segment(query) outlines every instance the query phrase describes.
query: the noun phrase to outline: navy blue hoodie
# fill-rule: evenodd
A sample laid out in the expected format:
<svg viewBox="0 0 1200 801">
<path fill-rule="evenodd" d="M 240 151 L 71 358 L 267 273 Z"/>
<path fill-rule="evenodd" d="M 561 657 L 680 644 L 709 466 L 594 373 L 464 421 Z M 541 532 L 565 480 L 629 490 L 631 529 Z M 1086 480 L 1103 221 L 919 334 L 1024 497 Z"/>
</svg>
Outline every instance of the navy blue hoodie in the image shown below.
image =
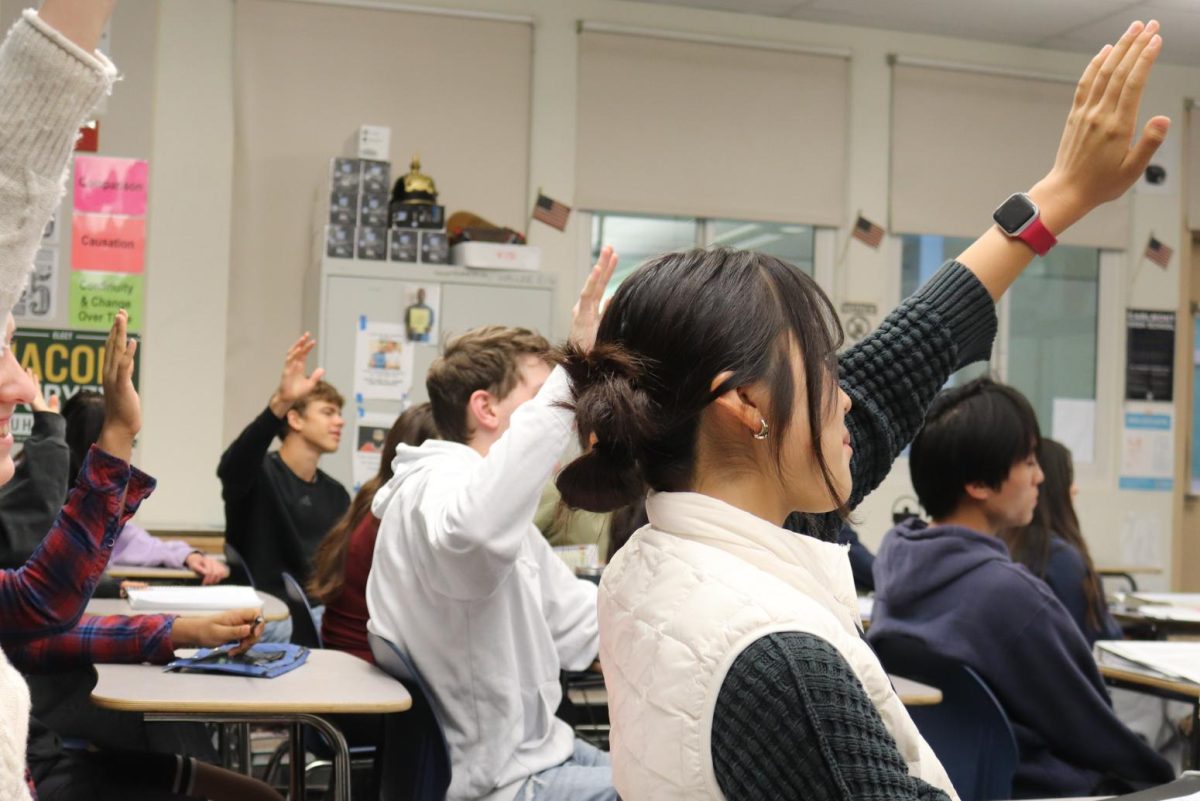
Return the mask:
<svg viewBox="0 0 1200 801">
<path fill-rule="evenodd" d="M 874 563 L 875 600 L 868 640 L 875 642 L 899 634 L 920 639 L 936 652 L 969 665 L 985 679 L 1005 709 L 1016 733 L 1020 756 L 1013 792 L 1017 798 L 1089 795 L 1103 776 L 1115 776 L 1138 786 L 1170 781 L 1175 773 L 1169 764 L 1118 720 L 1088 645 L 1070 615 L 1042 580 L 1011 560 L 1006 545 L 1000 540 L 960 526 L 929 526 L 914 518 L 888 532 Z"/>
</svg>

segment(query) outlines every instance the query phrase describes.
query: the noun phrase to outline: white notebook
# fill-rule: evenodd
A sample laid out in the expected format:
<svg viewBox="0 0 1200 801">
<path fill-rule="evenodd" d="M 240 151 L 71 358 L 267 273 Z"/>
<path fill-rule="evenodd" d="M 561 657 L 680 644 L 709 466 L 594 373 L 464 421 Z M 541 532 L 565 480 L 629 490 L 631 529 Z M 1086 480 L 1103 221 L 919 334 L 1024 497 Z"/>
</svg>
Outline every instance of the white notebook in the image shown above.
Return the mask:
<svg viewBox="0 0 1200 801">
<path fill-rule="evenodd" d="M 260 608 L 263 602 L 252 587 L 234 585 L 214 586 L 154 586 L 142 589 L 130 589 L 127 593 L 131 609 L 142 612 L 161 611 L 187 611 L 210 612 L 244 608 Z"/>
<path fill-rule="evenodd" d="M 1123 666 L 1105 657 L 1110 654 L 1167 676 L 1200 684 L 1200 642 L 1168 641 L 1125 641 L 1098 641 L 1095 645 L 1097 660 L 1103 664 L 1108 664 L 1118 667 Z"/>
</svg>

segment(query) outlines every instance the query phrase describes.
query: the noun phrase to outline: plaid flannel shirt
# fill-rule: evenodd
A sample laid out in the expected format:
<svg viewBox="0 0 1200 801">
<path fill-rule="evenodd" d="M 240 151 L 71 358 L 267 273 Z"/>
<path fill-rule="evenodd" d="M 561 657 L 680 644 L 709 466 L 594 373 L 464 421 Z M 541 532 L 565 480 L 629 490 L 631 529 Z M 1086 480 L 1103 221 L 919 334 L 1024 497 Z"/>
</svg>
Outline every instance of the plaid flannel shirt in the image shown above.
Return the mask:
<svg viewBox="0 0 1200 801">
<path fill-rule="evenodd" d="M 154 479 L 127 463 L 92 445 L 63 508 L 46 537 L 27 563 L 17 570 L 0 571 L 0 644 L 7 650 L 11 645 L 68 631 L 78 623 L 107 563 L 117 536 L 128 520 L 155 487 Z"/>
<path fill-rule="evenodd" d="M 87 454 L 66 503 L 43 542 L 25 565 L 18 569 L 0 571 L 0 646 L 17 661 L 26 658 L 65 666 L 86 653 L 119 652 L 118 642 L 127 646 L 142 638 L 128 634 L 129 623 L 90 624 L 76 627 L 108 561 L 117 536 L 155 486 L 154 478 L 93 445 Z M 25 773 L 31 797 L 38 798 L 29 770 Z M 160 627 L 167 630 L 171 621 Z"/>
<path fill-rule="evenodd" d="M 5 652 L 15 667 L 26 673 L 43 673 L 102 663 L 149 663 L 164 664 L 172 659 L 174 647 L 170 636 L 175 615 L 146 615 L 129 617 L 114 615 L 98 617 L 85 617 L 70 631 L 5 647 Z"/>
</svg>

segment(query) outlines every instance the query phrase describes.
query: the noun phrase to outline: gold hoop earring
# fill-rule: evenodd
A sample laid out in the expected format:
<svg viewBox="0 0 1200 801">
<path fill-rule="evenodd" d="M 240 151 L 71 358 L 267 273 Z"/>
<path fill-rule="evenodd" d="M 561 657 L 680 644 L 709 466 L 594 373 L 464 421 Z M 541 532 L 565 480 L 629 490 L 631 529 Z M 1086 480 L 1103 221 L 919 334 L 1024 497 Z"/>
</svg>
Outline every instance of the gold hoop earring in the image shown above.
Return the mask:
<svg viewBox="0 0 1200 801">
<path fill-rule="evenodd" d="M 760 418 L 761 424 L 760 430 L 752 435 L 754 439 L 762 441 L 767 439 L 769 434 L 769 427 L 767 422 L 764 418 Z"/>
</svg>

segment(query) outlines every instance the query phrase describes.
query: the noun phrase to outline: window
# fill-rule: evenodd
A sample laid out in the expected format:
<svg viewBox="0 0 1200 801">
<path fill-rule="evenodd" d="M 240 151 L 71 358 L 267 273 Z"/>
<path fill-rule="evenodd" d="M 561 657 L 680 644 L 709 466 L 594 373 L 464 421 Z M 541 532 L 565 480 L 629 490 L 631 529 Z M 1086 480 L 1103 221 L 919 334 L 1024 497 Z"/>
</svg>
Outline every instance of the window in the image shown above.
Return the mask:
<svg viewBox="0 0 1200 801">
<path fill-rule="evenodd" d="M 972 365 L 952 376 L 951 386 L 994 371 L 998 377 L 1025 393 L 1036 411 L 1044 434 L 1052 436 L 1054 399 L 1096 399 L 1097 339 L 1099 315 L 1100 251 L 1093 248 L 1059 245 L 1044 258 L 1036 259 L 1007 293 L 1000 310 L 1001 323 L 992 364 Z M 958 256 L 971 240 L 936 236 L 904 236 L 903 245 L 901 291 L 905 298 L 931 277 L 945 260 Z"/>
<path fill-rule="evenodd" d="M 593 214 L 591 258 L 597 258 L 602 245 L 611 244 L 620 256 L 620 264 L 608 291 L 612 293 L 622 280 L 651 258 L 667 252 L 695 247 L 719 246 L 760 251 L 784 259 L 810 275 L 814 275 L 814 244 L 815 230 L 812 226 L 689 218 L 622 215 L 597 212 Z"/>
</svg>

